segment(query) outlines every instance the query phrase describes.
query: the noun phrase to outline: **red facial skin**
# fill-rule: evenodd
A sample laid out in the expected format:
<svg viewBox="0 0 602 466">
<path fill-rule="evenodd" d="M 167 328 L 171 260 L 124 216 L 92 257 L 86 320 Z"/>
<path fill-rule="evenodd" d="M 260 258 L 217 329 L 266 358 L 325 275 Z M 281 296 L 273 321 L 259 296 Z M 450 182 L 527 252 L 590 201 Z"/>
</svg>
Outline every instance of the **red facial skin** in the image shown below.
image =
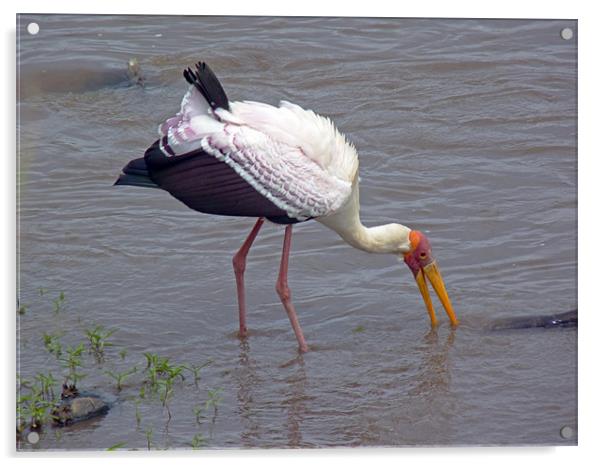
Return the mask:
<svg viewBox="0 0 602 466">
<path fill-rule="evenodd" d="M 404 254 L 404 261 L 410 269 L 415 277 L 421 269 L 434 261 L 434 260 L 430 243 L 426 235 L 414 229 L 410 234 L 411 249 L 409 253 Z"/>
</svg>

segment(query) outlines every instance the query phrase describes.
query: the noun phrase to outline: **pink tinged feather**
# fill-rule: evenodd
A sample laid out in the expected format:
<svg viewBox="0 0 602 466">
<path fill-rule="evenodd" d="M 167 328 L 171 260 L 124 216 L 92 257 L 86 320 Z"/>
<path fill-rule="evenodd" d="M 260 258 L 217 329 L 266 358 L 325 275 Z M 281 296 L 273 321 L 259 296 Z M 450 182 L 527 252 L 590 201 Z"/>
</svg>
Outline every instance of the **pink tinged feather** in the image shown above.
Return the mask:
<svg viewBox="0 0 602 466">
<path fill-rule="evenodd" d="M 199 130 L 199 123 L 194 121 L 200 118 L 209 121 L 216 122 L 212 115 L 208 104 L 194 86 L 190 86 L 189 90 L 183 97 L 180 110 L 175 116 L 169 118 L 159 126 L 158 131 L 160 136 L 168 136 L 168 143 L 177 154 L 185 153 L 194 147 L 193 141 L 198 140 L 216 128 L 206 124 L 208 131 Z"/>
<path fill-rule="evenodd" d="M 283 102 L 279 108 L 256 102 L 231 102 L 232 112 L 220 108 L 213 112 L 200 93 L 192 86 L 182 100 L 181 111 L 161 124 L 158 131 L 163 135 L 160 148 L 168 156 L 179 155 L 200 149 L 226 163 L 259 192 L 292 217 L 302 220 L 307 218 L 324 216 L 335 212 L 350 198 L 352 182 L 356 175 L 358 162 L 355 150 L 335 128 L 329 120 L 295 105 Z"/>
<path fill-rule="evenodd" d="M 181 103 L 181 108 L 179 113 L 185 116 L 185 119 L 189 120 L 196 116 L 203 115 L 208 115 L 210 112 L 210 107 L 203 97 L 194 86 L 190 86 Z"/>
<path fill-rule="evenodd" d="M 309 159 L 297 148 L 274 141 L 265 134 L 243 126 L 227 126 L 228 134 L 224 131 L 214 133 L 202 139 L 201 144 L 202 149 L 230 166 L 259 192 L 288 213 L 289 216 L 302 220 L 307 218 L 327 215 L 335 211 L 345 203 L 351 193 L 351 183 L 339 179 L 329 174 L 313 161 Z"/>
<path fill-rule="evenodd" d="M 220 117 L 246 125 L 265 134 L 275 141 L 283 143 L 289 146 L 299 148 L 306 157 L 312 160 L 329 173 L 343 180 L 352 182 L 355 178 L 358 167 L 358 157 L 354 147 L 339 133 L 330 120 L 298 106 L 285 101 L 280 102 L 280 107 L 276 107 L 263 103 L 248 101 L 231 103 L 231 113 L 223 110 L 219 113 Z"/>
<path fill-rule="evenodd" d="M 167 134 L 170 128 L 176 126 L 180 123 L 181 119 L 181 115 L 177 115 L 168 119 L 163 123 L 159 126 L 159 130 L 158 131 L 160 136 L 168 135 Z"/>
</svg>

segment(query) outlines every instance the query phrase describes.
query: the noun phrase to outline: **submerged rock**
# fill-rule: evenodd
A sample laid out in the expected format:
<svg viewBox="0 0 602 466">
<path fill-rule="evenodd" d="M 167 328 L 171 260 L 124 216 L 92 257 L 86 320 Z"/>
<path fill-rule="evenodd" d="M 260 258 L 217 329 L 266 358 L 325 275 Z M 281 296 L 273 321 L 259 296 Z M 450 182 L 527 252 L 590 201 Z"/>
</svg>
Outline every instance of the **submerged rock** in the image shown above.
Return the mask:
<svg viewBox="0 0 602 466">
<path fill-rule="evenodd" d="M 18 95 L 20 99 L 26 99 L 37 95 L 49 93 L 79 93 L 97 91 L 102 89 L 139 86 L 144 87 L 145 81 L 138 59 L 133 58 L 127 61 L 126 66 L 120 65 L 100 65 L 95 61 L 88 61 L 80 59 L 65 60 L 57 63 L 30 63 L 22 65 L 19 70 L 18 89 Z"/>
<path fill-rule="evenodd" d="M 491 330 L 504 330 L 515 329 L 538 328 L 576 327 L 578 326 L 578 314 L 576 308 L 575 310 L 557 314 L 540 316 L 525 316 L 501 319 L 495 321 L 490 327 Z"/>
</svg>

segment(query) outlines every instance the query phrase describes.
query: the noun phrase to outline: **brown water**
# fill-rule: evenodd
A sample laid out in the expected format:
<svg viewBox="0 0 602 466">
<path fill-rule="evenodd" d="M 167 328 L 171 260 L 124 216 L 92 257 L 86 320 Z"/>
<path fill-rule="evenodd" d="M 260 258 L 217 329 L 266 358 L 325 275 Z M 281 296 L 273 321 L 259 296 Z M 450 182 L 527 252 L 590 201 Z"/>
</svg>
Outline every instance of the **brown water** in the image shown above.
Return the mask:
<svg viewBox="0 0 602 466">
<path fill-rule="evenodd" d="M 86 354 L 83 387 L 115 402 L 107 416 L 60 430 L 46 429 L 35 449 L 104 449 L 124 441 L 126 448 L 147 448 L 147 430 L 154 448 L 187 448 L 198 432 L 210 448 L 369 446 L 396 445 L 575 444 L 558 434 L 565 424 L 576 430 L 576 330 L 564 329 L 491 332 L 484 328 L 497 318 L 560 312 L 576 308 L 576 171 L 576 21 L 554 21 L 96 16 L 26 16 L 20 17 L 18 29 L 21 93 L 19 103 L 19 297 L 29 308 L 19 319 L 19 368 L 25 379 L 50 369 L 58 380 L 64 371 L 43 346 L 42 333 L 59 333 L 64 346 L 85 340 L 84 330 L 98 324 L 115 330 L 103 365 Z M 348 247 L 332 232 L 312 221 L 295 227 L 289 284 L 311 352 L 299 357 L 294 336 L 274 289 L 283 229 L 272 224 L 263 229 L 250 255 L 247 271 L 250 336 L 243 342 L 236 337 L 237 311 L 231 258 L 252 226 L 254 219 L 206 216 L 190 210 L 163 191 L 111 186 L 124 163 L 142 154 L 155 137 L 157 124 L 177 110 L 186 86 L 180 71 L 200 59 L 210 62 L 232 100 L 291 101 L 331 117 L 360 151 L 362 216 L 367 225 L 397 221 L 428 233 L 462 325 L 453 332 L 446 322 L 433 334 L 411 273 L 393 257 L 366 254 Z M 145 352 L 153 352 L 182 364 L 212 363 L 202 370 L 198 388 L 190 375 L 175 385 L 168 412 L 156 398 L 139 399 Z M 146 76 L 145 89 L 124 82 L 126 60 L 137 57 Z M 138 371 L 119 393 L 105 371 L 124 371 L 137 364 Z M 193 411 L 221 388 L 217 412 L 209 405 L 198 424 Z M 33 19 L 41 25 L 40 34 L 29 37 L 24 28 Z M 65 304 L 55 314 L 51 301 L 64 291 Z M 567 42 L 559 36 L 563 27 L 572 27 L 575 37 Z"/>
</svg>

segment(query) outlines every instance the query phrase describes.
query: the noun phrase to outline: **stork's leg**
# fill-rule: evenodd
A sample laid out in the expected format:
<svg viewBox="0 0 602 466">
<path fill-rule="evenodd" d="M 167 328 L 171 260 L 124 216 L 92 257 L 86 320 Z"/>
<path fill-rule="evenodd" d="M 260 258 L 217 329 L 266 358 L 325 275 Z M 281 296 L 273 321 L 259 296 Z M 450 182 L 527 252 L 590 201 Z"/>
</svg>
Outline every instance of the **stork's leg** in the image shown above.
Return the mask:
<svg viewBox="0 0 602 466">
<path fill-rule="evenodd" d="M 291 292 L 288 283 L 288 263 L 292 233 L 292 225 L 287 225 L 285 232 L 284 242 L 279 274 L 276 286 L 276 290 L 285 308 L 299 344 L 299 350 L 302 352 L 307 352 L 308 348 L 303 335 L 291 298 Z"/>
<path fill-rule="evenodd" d="M 237 253 L 233 257 L 232 262 L 236 279 L 239 314 L 239 336 L 243 337 L 247 335 L 246 318 L 246 310 L 244 284 L 244 273 L 246 266 L 246 258 L 251 247 L 260 229 L 264 222 L 264 218 L 259 218 L 243 244 Z"/>
</svg>

